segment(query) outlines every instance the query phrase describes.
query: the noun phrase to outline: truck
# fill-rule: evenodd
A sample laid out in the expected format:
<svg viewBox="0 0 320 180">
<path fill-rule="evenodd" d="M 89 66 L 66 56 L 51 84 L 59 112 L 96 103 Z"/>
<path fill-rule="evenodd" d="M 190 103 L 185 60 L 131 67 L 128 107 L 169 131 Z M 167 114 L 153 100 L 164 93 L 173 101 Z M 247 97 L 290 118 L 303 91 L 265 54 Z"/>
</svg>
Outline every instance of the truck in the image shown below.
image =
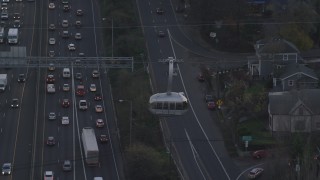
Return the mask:
<svg viewBox="0 0 320 180">
<path fill-rule="evenodd" d="M 9 28 L 7 37 L 9 45 L 10 44 L 16 44 L 18 43 L 18 39 L 19 33 L 18 28 Z"/>
<path fill-rule="evenodd" d="M 3 92 L 5 91 L 7 84 L 7 74 L 0 74 L 0 91 Z"/>
<path fill-rule="evenodd" d="M 5 33 L 4 27 L 0 27 L 0 43 L 4 43 Z"/>
<path fill-rule="evenodd" d="M 93 128 L 91 127 L 84 127 L 82 130 L 82 141 L 84 152 L 85 159 L 86 163 L 90 166 L 97 166 L 99 162 L 99 151 L 96 136 Z"/>
</svg>

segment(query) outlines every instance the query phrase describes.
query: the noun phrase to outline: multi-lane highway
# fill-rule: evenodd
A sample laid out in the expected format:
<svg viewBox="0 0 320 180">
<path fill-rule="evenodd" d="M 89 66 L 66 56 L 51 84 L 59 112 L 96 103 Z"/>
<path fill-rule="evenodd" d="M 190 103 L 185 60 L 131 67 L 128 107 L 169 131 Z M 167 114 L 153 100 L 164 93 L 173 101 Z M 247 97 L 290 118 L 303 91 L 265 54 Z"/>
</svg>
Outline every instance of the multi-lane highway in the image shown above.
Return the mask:
<svg viewBox="0 0 320 180">
<path fill-rule="evenodd" d="M 53 171 L 55 179 L 81 180 L 92 179 L 99 176 L 105 179 L 123 179 L 121 164 L 121 156 L 115 131 L 115 124 L 110 89 L 105 69 L 95 68 L 87 68 L 76 66 L 70 66 L 72 75 L 82 73 L 82 83 L 85 87 L 87 93 L 81 97 L 75 95 L 76 86 L 80 84 L 80 80 L 75 79 L 74 76 L 67 78 L 62 78 L 62 68 L 56 68 L 53 72 L 45 68 L 24 68 L 1 69 L 0 72 L 8 74 L 8 86 L 5 92 L 0 94 L 0 104 L 1 108 L 0 121 L 0 164 L 11 162 L 13 166 L 13 175 L 0 176 L 0 179 L 28 179 L 32 180 L 43 179 L 44 171 Z M 101 19 L 98 13 L 99 6 L 96 1 L 81 1 L 69 0 L 70 11 L 63 11 L 63 1 L 38 1 L 30 2 L 26 1 L 18 2 L 11 0 L 8 4 L 9 20 L 6 20 L 7 29 L 13 25 L 9 15 L 20 12 L 22 25 L 19 29 L 19 42 L 17 46 L 26 47 L 27 56 L 38 57 L 50 63 L 49 51 L 54 51 L 56 57 L 78 57 L 80 52 L 89 57 L 103 57 L 102 29 L 95 27 L 101 27 Z M 81 132 L 82 127 L 93 127 L 97 136 L 105 133 L 109 138 L 109 142 L 105 144 L 98 142 L 99 152 L 99 165 L 95 167 L 88 167 L 84 158 L 84 151 L 82 147 Z M 56 92 L 51 94 L 47 93 L 47 84 L 46 79 L 48 74 L 54 75 Z M 62 167 L 63 160 L 70 160 L 72 165 L 72 172 L 63 172 Z M 87 100 L 89 106 L 86 111 L 79 111 L 78 104 L 81 99 Z M 20 108 L 10 108 L 11 98 L 19 98 Z M 18 73 L 25 73 L 27 78 L 25 83 L 17 83 Z M 53 136 L 57 143 L 53 146 L 47 146 L 46 141 L 49 136 Z M 98 118 L 104 120 L 105 124 L 104 128 L 96 128 L 95 122 Z M 61 116 L 67 116 L 70 120 L 70 125 L 61 125 Z M 103 106 L 104 111 L 100 113 L 95 112 L 94 106 L 98 104 Z M 92 78 L 93 69 L 100 70 L 100 78 Z M 56 120 L 48 120 L 49 112 L 55 112 L 57 116 Z M 63 99 L 68 99 L 71 106 L 64 108 L 61 104 Z M 8 51 L 10 46 L 6 43 L 0 45 L 1 51 Z M 103 99 L 95 102 L 94 95 L 101 92 Z M 68 30 L 70 38 L 62 38 L 62 30 Z M 75 44 L 76 51 L 69 51 L 67 47 L 71 43 Z M 69 84 L 71 91 L 62 91 L 63 84 Z M 96 84 L 96 92 L 91 92 L 89 88 L 90 84 Z M 82 39 L 77 41 L 74 37 L 75 33 L 81 33 Z M 82 16 L 76 16 L 76 9 L 84 10 Z M 61 22 L 68 19 L 68 27 L 63 28 Z M 75 21 L 81 21 L 82 27 L 75 27 Z M 49 9 L 49 3 L 55 3 L 55 9 Z M 55 24 L 55 30 L 49 30 L 49 24 Z M 49 38 L 55 38 L 55 44 L 49 44 Z"/>
<path fill-rule="evenodd" d="M 178 76 L 174 76 L 172 90 L 178 92 L 183 91 L 189 97 L 190 109 L 185 115 L 176 117 L 161 118 L 163 129 L 165 133 L 166 141 L 183 179 L 214 179 L 225 180 L 235 179 L 240 172 L 228 155 L 224 145 L 222 136 L 218 128 L 213 119 L 218 118 L 208 110 L 204 102 L 205 89 L 204 85 L 197 82 L 196 77 L 200 70 L 199 63 L 197 63 L 198 58 L 190 59 L 189 53 L 198 55 L 201 57 L 209 58 L 213 65 L 218 59 L 234 59 L 235 55 L 223 55 L 212 52 L 205 49 L 190 40 L 179 28 L 170 0 L 153 1 L 147 0 L 140 0 L 135 2 L 137 2 L 148 49 L 152 76 L 156 93 L 161 92 L 165 92 L 167 87 L 167 77 L 168 65 L 159 61 L 169 57 L 173 57 L 179 60 L 183 59 L 183 63 L 178 63 L 177 69 L 179 70 Z M 158 37 L 158 30 L 165 31 L 166 37 Z M 162 8 L 165 13 L 157 13 L 156 8 Z"/>
</svg>

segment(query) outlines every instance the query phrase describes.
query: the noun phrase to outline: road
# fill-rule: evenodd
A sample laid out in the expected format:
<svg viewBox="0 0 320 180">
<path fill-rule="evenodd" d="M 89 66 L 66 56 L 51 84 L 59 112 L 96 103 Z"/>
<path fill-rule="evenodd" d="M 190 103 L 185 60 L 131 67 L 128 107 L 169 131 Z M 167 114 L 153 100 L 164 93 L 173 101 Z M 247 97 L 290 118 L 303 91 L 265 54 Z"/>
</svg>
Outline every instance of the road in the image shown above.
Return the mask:
<svg viewBox="0 0 320 180">
<path fill-rule="evenodd" d="M 12 162 L 14 166 L 12 176 L 0 176 L 0 179 L 28 179 L 32 180 L 43 179 L 44 171 L 53 171 L 56 179 L 80 180 L 92 179 L 96 176 L 100 176 L 106 179 L 123 179 L 121 160 L 121 155 L 116 134 L 116 127 L 109 82 L 104 69 L 94 68 L 100 70 L 101 76 L 97 79 L 91 77 L 93 68 L 70 67 L 72 74 L 81 72 L 83 76 L 83 82 L 87 92 L 84 97 L 76 97 L 74 88 L 81 82 L 72 78 L 62 79 L 62 68 L 56 68 L 55 72 L 50 72 L 45 68 L 26 68 L 0 69 L 0 73 L 8 73 L 8 90 L 1 94 L 0 102 L 1 109 L 0 133 L 0 146 L 6 148 L 1 148 L 0 155 L 0 163 Z M 48 9 L 49 1 L 21 2 L 10 1 L 8 11 L 12 14 L 19 11 L 23 23 L 20 29 L 19 46 L 26 46 L 28 56 L 43 58 L 50 63 L 49 51 L 54 51 L 57 57 L 77 57 L 80 52 L 91 57 L 100 57 L 104 55 L 102 39 L 102 29 L 97 27 L 101 27 L 101 20 L 98 9 L 100 8 L 96 1 L 80 1 L 70 0 L 71 9 L 69 13 L 62 10 L 63 4 L 59 1 L 54 1 L 56 9 Z M 110 140 L 106 145 L 98 142 L 100 163 L 97 167 L 88 167 L 84 160 L 81 136 L 81 128 L 90 126 L 94 127 L 97 136 L 101 134 L 107 134 Z M 48 94 L 46 90 L 46 78 L 48 74 L 53 74 L 55 78 L 56 93 Z M 71 36 L 67 39 L 62 39 L 61 34 L 62 30 L 61 23 L 64 18 L 70 22 L 68 29 Z M 94 101 L 94 92 L 89 92 L 89 86 L 94 83 L 97 87 L 97 92 L 102 93 L 103 101 Z M 62 162 L 67 159 L 72 161 L 73 172 L 62 172 Z M 86 99 L 89 103 L 89 109 L 83 112 L 78 110 L 78 103 L 80 99 Z M 9 108 L 12 97 L 19 97 L 20 107 L 16 109 Z M 27 83 L 17 83 L 18 73 L 27 73 Z M 98 117 L 104 119 L 106 126 L 99 129 L 95 127 L 95 121 Z M 54 136 L 56 140 L 56 145 L 52 147 L 46 145 L 47 136 Z M 65 126 L 61 125 L 61 116 L 69 116 L 70 124 Z M 70 99 L 70 107 L 64 109 L 61 105 L 62 99 Z M 48 112 L 54 112 L 58 115 L 55 121 L 48 121 Z M 97 103 L 103 106 L 104 112 L 96 114 L 94 107 Z M 72 89 L 67 92 L 62 91 L 62 85 L 68 83 Z M 69 43 L 75 43 L 76 51 L 69 51 L 67 47 Z M 48 31 L 48 26 L 51 22 L 57 26 L 55 31 Z M 82 40 L 75 40 L 73 35 L 79 31 L 82 35 Z M 0 44 L 1 51 L 9 50 L 9 44 Z M 76 9 L 81 9 L 85 12 L 83 16 L 76 16 Z M 76 20 L 81 20 L 82 28 L 76 28 L 74 24 Z M 55 38 L 55 45 L 49 45 L 48 38 Z M 12 22 L 10 18 L 7 23 L 9 28 Z"/>
<path fill-rule="evenodd" d="M 156 92 L 165 92 L 167 87 L 167 77 L 168 65 L 158 61 L 170 57 L 183 60 L 183 63 L 179 63 L 177 67 L 179 71 L 178 76 L 174 76 L 172 90 L 178 92 L 183 91 L 189 97 L 190 109 L 184 116 L 161 118 L 163 130 L 164 131 L 167 144 L 180 173 L 183 179 L 236 179 L 240 172 L 239 170 L 228 155 L 224 145 L 223 139 L 220 131 L 213 119 L 217 118 L 214 113 L 208 111 L 204 102 L 205 89 L 204 85 L 197 82 L 196 77 L 200 70 L 196 59 L 191 59 L 186 53 L 192 53 L 210 59 L 213 64 L 221 58 L 233 60 L 235 55 L 224 55 L 223 57 L 219 54 L 206 50 L 190 40 L 179 28 L 171 4 L 169 0 L 154 1 L 146 0 L 138 0 L 137 3 L 145 37 L 150 61 L 150 68 Z M 156 33 L 160 30 L 167 32 L 167 36 L 163 38 L 159 38 Z M 161 6 L 165 11 L 164 14 L 158 15 L 155 10 Z M 172 38 L 167 37 L 171 34 Z"/>
</svg>

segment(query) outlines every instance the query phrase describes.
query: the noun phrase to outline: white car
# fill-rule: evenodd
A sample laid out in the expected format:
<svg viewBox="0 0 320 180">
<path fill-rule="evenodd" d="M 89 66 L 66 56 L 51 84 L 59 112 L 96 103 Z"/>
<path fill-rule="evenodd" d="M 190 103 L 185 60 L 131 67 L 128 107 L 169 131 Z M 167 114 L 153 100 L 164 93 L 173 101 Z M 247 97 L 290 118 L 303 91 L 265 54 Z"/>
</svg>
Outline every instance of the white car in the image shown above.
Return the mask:
<svg viewBox="0 0 320 180">
<path fill-rule="evenodd" d="M 94 84 L 90 84 L 90 91 L 92 92 L 96 92 L 96 85 Z"/>
<path fill-rule="evenodd" d="M 50 45 L 54 45 L 56 43 L 55 38 L 49 38 L 49 43 Z"/>
<path fill-rule="evenodd" d="M 53 180 L 54 179 L 54 175 L 53 171 L 45 171 L 44 176 L 44 180 Z"/>
<path fill-rule="evenodd" d="M 55 85 L 53 84 L 47 84 L 47 92 L 50 93 L 55 93 Z"/>
<path fill-rule="evenodd" d="M 82 110 L 87 110 L 88 109 L 87 102 L 86 100 L 80 100 L 79 103 L 79 109 Z"/>
<path fill-rule="evenodd" d="M 61 120 L 62 125 L 69 125 L 70 124 L 69 117 L 65 116 L 63 116 Z"/>
<path fill-rule="evenodd" d="M 69 25 L 68 20 L 62 20 L 62 27 L 67 28 Z"/>
<path fill-rule="evenodd" d="M 54 9 L 55 8 L 55 4 L 53 3 L 49 3 L 49 9 Z"/>
<path fill-rule="evenodd" d="M 100 105 L 96 105 L 95 107 L 95 111 L 98 113 L 103 112 L 103 107 Z"/>
<path fill-rule="evenodd" d="M 75 51 L 76 49 L 74 44 L 72 43 L 68 45 L 69 52 L 70 51 Z"/>
<path fill-rule="evenodd" d="M 63 91 L 70 91 L 70 87 L 69 84 L 63 84 Z"/>
<path fill-rule="evenodd" d="M 81 40 L 82 38 L 81 33 L 75 33 L 75 39 L 77 40 Z"/>
</svg>

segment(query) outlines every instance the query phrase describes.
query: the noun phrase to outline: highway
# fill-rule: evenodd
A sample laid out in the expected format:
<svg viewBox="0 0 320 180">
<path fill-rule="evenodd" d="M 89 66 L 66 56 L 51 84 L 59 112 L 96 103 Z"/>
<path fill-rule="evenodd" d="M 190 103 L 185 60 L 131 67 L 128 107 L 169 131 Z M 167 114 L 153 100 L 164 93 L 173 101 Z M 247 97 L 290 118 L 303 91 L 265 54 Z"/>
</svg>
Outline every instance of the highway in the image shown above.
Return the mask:
<svg viewBox="0 0 320 180">
<path fill-rule="evenodd" d="M 198 59 L 191 58 L 195 54 L 201 57 L 209 58 L 213 65 L 219 59 L 234 59 L 235 55 L 224 55 L 223 57 L 219 54 L 205 49 L 190 40 L 179 28 L 170 0 L 153 1 L 147 0 L 138 0 L 137 3 L 145 37 L 150 61 L 150 70 L 155 89 L 155 93 L 161 92 L 165 92 L 167 87 L 167 80 L 168 64 L 159 61 L 169 57 L 173 57 L 179 60 L 183 60 L 183 63 L 178 63 L 177 68 L 179 72 L 177 76 L 174 76 L 173 81 L 172 90 L 176 92 L 185 92 L 189 100 L 190 106 L 189 112 L 182 116 L 160 118 L 163 130 L 165 133 L 165 140 L 181 175 L 185 179 L 203 179 L 207 180 L 216 179 L 223 180 L 236 179 L 240 171 L 235 165 L 225 149 L 223 139 L 219 129 L 213 119 L 217 118 L 215 114 L 207 110 L 204 100 L 204 96 L 206 92 L 205 86 L 197 81 L 196 77 L 200 70 Z M 166 37 L 161 38 L 157 35 L 159 30 L 166 31 Z M 156 8 L 163 8 L 164 14 L 156 14 Z M 187 53 L 194 54 L 191 56 Z M 170 33 L 172 37 L 169 38 Z"/>
<path fill-rule="evenodd" d="M 106 179 L 123 179 L 121 160 L 121 155 L 115 130 L 115 120 L 109 83 L 104 69 L 94 68 L 100 71 L 100 78 L 92 78 L 93 68 L 88 68 L 76 66 L 70 66 L 73 75 L 82 72 L 83 78 L 82 82 L 86 89 L 86 95 L 82 97 L 75 96 L 75 87 L 81 82 L 73 77 L 68 79 L 62 78 L 62 68 L 56 68 L 55 71 L 50 71 L 46 68 L 23 68 L 1 69 L 0 73 L 8 73 L 8 87 L 0 96 L 0 104 L 1 108 L 0 117 L 0 145 L 1 149 L 0 154 L 0 163 L 13 162 L 13 175 L 0 176 L 0 179 L 27 179 L 34 180 L 43 179 L 44 171 L 53 171 L 55 179 L 66 180 L 82 180 L 92 179 L 96 176 L 100 176 Z M 19 12 L 23 23 L 19 31 L 19 44 L 14 46 L 26 46 L 27 56 L 43 58 L 49 63 L 48 51 L 54 51 L 56 57 L 78 57 L 79 53 L 84 53 L 85 56 L 94 57 L 104 56 L 104 52 L 102 40 L 102 29 L 96 27 L 101 27 L 101 18 L 97 9 L 101 9 L 96 1 L 83 1 L 70 0 L 71 11 L 63 12 L 63 4 L 59 1 L 54 1 L 16 2 L 11 0 L 8 6 L 9 13 Z M 98 141 L 99 153 L 99 166 L 89 168 L 85 162 L 81 138 L 82 127 L 94 127 L 96 135 L 105 134 L 109 137 L 109 142 L 104 145 Z M 48 74 L 54 75 L 56 92 L 52 94 L 47 94 L 46 83 L 46 78 Z M 102 94 L 102 101 L 94 101 L 94 92 L 89 91 L 90 84 L 95 84 L 97 91 Z M 71 160 L 73 168 L 72 172 L 62 172 L 62 164 L 64 160 Z M 78 108 L 79 99 L 86 99 L 89 105 L 88 110 L 81 112 Z M 18 73 L 27 73 L 27 79 L 25 83 L 17 83 Z M 10 108 L 11 98 L 19 98 L 20 108 Z M 95 127 L 95 122 L 99 117 L 105 121 L 105 126 L 99 129 Z M 54 146 L 46 146 L 48 136 L 53 136 L 57 142 Z M 61 116 L 68 116 L 70 120 L 70 125 L 61 125 Z M 62 29 L 68 29 L 70 37 L 66 39 L 61 37 Z M 58 115 L 56 120 L 48 120 L 48 112 L 54 112 Z M 64 108 L 61 104 L 63 99 L 70 99 L 70 107 Z M 11 47 L 6 43 L 0 45 L 0 51 L 8 51 Z M 102 105 L 104 112 L 96 113 L 94 107 L 98 104 Z M 69 84 L 72 89 L 67 92 L 62 90 L 63 84 Z M 69 28 L 62 28 L 62 20 L 69 20 Z M 71 43 L 75 43 L 76 51 L 69 51 L 67 47 Z M 55 23 L 56 28 L 53 32 L 47 29 L 50 23 Z M 76 9 L 83 9 L 84 16 L 76 16 Z M 75 40 L 74 35 L 79 32 L 83 35 L 81 40 Z M 55 9 L 48 9 L 49 2 L 55 2 Z M 51 46 L 48 42 L 49 38 L 55 38 L 55 44 Z M 82 27 L 78 28 L 74 25 L 77 20 L 81 21 Z M 10 16 L 7 27 L 12 26 Z"/>
</svg>

